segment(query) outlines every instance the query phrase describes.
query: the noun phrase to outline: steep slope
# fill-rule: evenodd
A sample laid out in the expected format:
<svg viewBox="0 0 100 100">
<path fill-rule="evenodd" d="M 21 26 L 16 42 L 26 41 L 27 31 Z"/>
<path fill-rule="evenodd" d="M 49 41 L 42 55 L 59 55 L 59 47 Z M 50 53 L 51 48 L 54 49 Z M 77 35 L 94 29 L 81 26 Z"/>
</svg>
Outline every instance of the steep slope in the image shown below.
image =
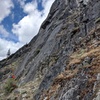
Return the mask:
<svg viewBox="0 0 100 100">
<path fill-rule="evenodd" d="M 18 92 L 16 98 L 21 100 L 26 99 L 26 100 L 30 100 L 34 98 L 34 100 L 92 100 L 96 97 L 96 93 L 99 91 L 100 87 L 99 82 L 100 84 L 100 1 L 98 0 L 88 0 L 87 2 L 84 0 L 55 0 L 54 4 L 53 4 L 49 14 L 47 18 L 43 23 L 37 36 L 32 39 L 30 43 L 22 48 L 17 52 L 13 55 L 7 59 L 0 62 L 2 66 L 1 71 L 4 72 L 5 70 L 13 67 L 13 73 L 15 74 L 18 86 L 19 87 L 15 90 Z M 8 98 L 13 98 L 15 94 L 14 90 L 11 95 L 8 96 Z M 4 75 L 7 77 L 11 71 L 9 71 Z M 2 80 L 4 80 L 4 77 L 1 77 Z M 20 92 L 23 89 L 24 93 Z M 20 98 L 17 96 L 20 95 Z"/>
</svg>

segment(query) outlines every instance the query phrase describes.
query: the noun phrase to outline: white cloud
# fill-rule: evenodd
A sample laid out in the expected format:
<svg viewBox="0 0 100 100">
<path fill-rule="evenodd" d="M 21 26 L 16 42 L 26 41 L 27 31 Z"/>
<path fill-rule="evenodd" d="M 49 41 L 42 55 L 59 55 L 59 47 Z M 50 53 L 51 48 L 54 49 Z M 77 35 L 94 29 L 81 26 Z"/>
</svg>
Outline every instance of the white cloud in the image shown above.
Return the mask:
<svg viewBox="0 0 100 100">
<path fill-rule="evenodd" d="M 5 17 L 6 19 L 7 15 L 8 17 L 11 12 L 11 10 L 14 6 L 11 0 L 0 0 L 0 13 L 1 11 L 0 16 L 0 23 L 2 23 L 2 22 L 4 19 Z M 19 44 L 15 44 L 12 42 L 8 41 L 4 39 L 1 39 L 0 37 L 0 60 L 6 57 L 6 55 L 8 48 L 12 48 L 12 53 L 17 49 L 18 49 L 19 46 L 16 46 Z M 0 24 L 0 33 L 4 38 L 8 36 L 9 35 L 9 31 L 8 33 L 7 31 L 2 24 Z M 15 47 L 17 48 L 14 48 Z"/>
<path fill-rule="evenodd" d="M 7 57 L 7 52 L 10 48 L 11 52 L 11 54 L 15 52 L 17 49 L 18 51 L 18 47 L 19 48 L 24 44 L 18 43 L 20 42 L 16 43 L 12 42 L 13 41 L 8 41 L 4 39 L 1 39 L 0 37 L 0 60 Z"/>
<path fill-rule="evenodd" d="M 23 8 L 24 4 L 25 6 L 25 1 L 27 0 L 18 0 L 16 1 L 21 5 L 19 6 Z"/>
<path fill-rule="evenodd" d="M 12 32 L 18 36 L 19 40 L 19 42 L 17 43 L 12 42 L 14 41 L 8 41 L 4 39 L 1 39 L 0 37 L 0 60 L 4 59 L 5 57 L 6 59 L 8 49 L 10 48 L 11 52 L 12 53 L 13 53 L 26 43 L 27 43 L 37 34 L 42 23 L 44 21 L 48 14 L 52 3 L 55 1 L 53 0 L 43 0 L 44 4 L 43 2 L 44 10 L 40 12 L 40 11 L 37 10 L 37 2 L 33 1 L 30 3 L 25 4 L 25 0 L 18 0 L 19 3 L 20 1 L 20 5 L 23 9 L 23 11 L 28 15 L 26 16 L 19 21 L 18 24 L 15 24 L 14 22 Z M 1 11 L 3 13 L 0 15 L 0 21 L 1 21 L 7 16 L 10 14 L 11 7 L 13 7 L 13 3 L 12 5 L 11 0 L 1 0 L 0 3 L 0 10 L 3 9 L 4 6 L 6 6 L 8 7 L 4 8 L 4 12 Z M 0 25 L 0 32 L 1 34 L 5 34 L 5 36 L 9 34 L 6 30 L 7 29 L 4 29 L 3 25 Z M 1 2 L 3 3 L 3 1 L 4 3 L 3 5 L 2 3 L 2 7 L 1 6 Z M 6 1 L 8 3 L 5 5 Z M 9 3 L 9 7 L 8 5 Z"/>
<path fill-rule="evenodd" d="M 42 23 L 47 16 L 51 6 L 54 1 L 55 0 L 43 0 L 43 2 L 44 10 L 40 12 L 39 10 L 38 12 L 37 6 L 37 2 L 35 1 L 30 2 L 32 3 L 28 3 L 23 6 L 23 11 L 28 14 L 28 15 L 21 19 L 18 23 L 19 24 L 13 24 L 13 27 L 12 32 L 18 36 L 20 42 L 27 43 L 37 34 Z M 42 15 L 44 16 L 41 16 Z"/>
<path fill-rule="evenodd" d="M 33 14 L 34 12 L 38 11 L 37 8 L 37 2 L 35 0 L 34 2 L 28 3 L 25 5 L 23 9 L 25 13 L 29 14 Z"/>
<path fill-rule="evenodd" d="M 15 7 L 14 6 L 11 0 L 0 0 L 0 13 L 1 11 L 0 16 L 0 22 L 3 21 L 4 18 L 8 16 L 11 12 L 11 8 Z"/>
<path fill-rule="evenodd" d="M 0 34 L 4 35 L 3 36 L 3 37 L 7 37 L 9 34 L 6 30 L 3 25 L 0 25 Z"/>
</svg>

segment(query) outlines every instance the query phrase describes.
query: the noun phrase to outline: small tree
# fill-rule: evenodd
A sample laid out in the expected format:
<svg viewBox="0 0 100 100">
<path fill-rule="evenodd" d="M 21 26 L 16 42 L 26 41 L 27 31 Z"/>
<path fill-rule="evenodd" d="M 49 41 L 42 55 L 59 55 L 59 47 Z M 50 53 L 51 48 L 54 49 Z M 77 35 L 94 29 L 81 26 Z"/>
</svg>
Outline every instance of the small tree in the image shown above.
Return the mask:
<svg viewBox="0 0 100 100">
<path fill-rule="evenodd" d="M 10 48 L 7 53 L 7 57 L 9 57 L 11 53 L 10 50 Z"/>
<path fill-rule="evenodd" d="M 13 90 L 17 88 L 17 87 L 15 79 L 9 78 L 4 85 L 4 90 L 5 94 L 8 94 L 12 92 Z"/>
</svg>

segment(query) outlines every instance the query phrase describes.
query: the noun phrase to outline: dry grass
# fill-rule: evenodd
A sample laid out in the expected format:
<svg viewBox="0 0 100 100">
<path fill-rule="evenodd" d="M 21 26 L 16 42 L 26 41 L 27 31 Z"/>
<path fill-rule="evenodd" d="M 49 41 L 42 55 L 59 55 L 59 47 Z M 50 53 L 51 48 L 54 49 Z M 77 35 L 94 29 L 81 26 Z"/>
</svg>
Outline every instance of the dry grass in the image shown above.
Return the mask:
<svg viewBox="0 0 100 100">
<path fill-rule="evenodd" d="M 74 69 L 76 70 L 64 70 L 66 71 L 57 76 L 55 80 L 57 81 L 62 80 L 67 80 L 68 79 L 69 80 L 70 79 L 77 73 L 78 69 Z"/>
<path fill-rule="evenodd" d="M 71 55 L 71 59 L 69 65 L 78 64 L 82 61 L 85 57 L 96 56 L 100 55 L 100 47 L 96 48 L 95 48 L 87 52 L 84 50 L 81 54 L 80 51 L 77 52 Z"/>
<path fill-rule="evenodd" d="M 43 98 L 40 100 L 44 100 L 45 97 L 47 99 L 45 100 L 50 100 L 51 97 L 55 96 L 56 98 L 57 93 L 61 87 L 65 85 L 66 82 L 73 78 L 78 71 L 78 69 L 76 69 L 72 71 L 70 70 L 66 70 L 57 76 L 54 81 L 52 86 L 46 91 L 45 90 L 43 94 L 46 94 L 40 97 Z"/>
<path fill-rule="evenodd" d="M 63 87 L 65 86 L 66 82 L 70 81 L 70 79 L 74 78 L 76 74 L 80 71 L 78 67 L 77 66 L 78 64 L 82 64 L 82 63 L 84 59 L 84 58 L 88 57 L 93 58 L 93 62 L 92 60 L 91 64 L 87 65 L 84 65 L 81 70 L 82 71 L 83 69 L 87 69 L 88 67 L 89 71 L 85 73 L 88 78 L 89 76 L 87 83 L 87 88 L 82 90 L 80 93 L 81 98 L 83 98 L 87 93 L 93 89 L 94 84 L 96 80 L 96 77 L 93 76 L 96 76 L 99 72 L 100 74 L 100 47 L 96 47 L 95 45 L 100 44 L 100 41 L 97 41 L 95 38 L 95 34 L 96 36 L 99 35 L 100 29 L 100 28 L 98 25 L 97 27 L 92 29 L 87 36 L 83 38 L 81 42 L 83 43 L 81 44 L 84 44 L 85 49 L 83 49 L 79 46 L 80 47 L 76 49 L 79 49 L 71 55 L 70 58 L 69 63 L 66 68 L 65 71 L 58 75 L 55 79 L 51 87 L 47 90 L 45 90 L 42 96 L 42 99 L 40 100 L 44 100 L 46 97 L 46 100 L 50 100 L 50 98 L 54 96 L 55 97 L 57 96 L 57 92 Z M 76 66 L 74 70 L 70 70 L 71 65 L 75 65 Z M 62 32 L 57 35 L 59 37 L 60 37 L 64 34 Z M 79 28 L 77 28 L 72 31 L 75 32 L 79 31 Z M 96 34 L 94 33 L 97 32 Z M 56 100 L 56 98 L 54 99 Z"/>
<path fill-rule="evenodd" d="M 46 97 L 46 100 L 50 100 L 51 96 L 56 95 L 57 92 L 60 87 L 60 85 L 58 84 L 56 85 L 51 86 L 49 90 L 45 91 L 44 92 L 45 96 L 41 96 L 41 100 L 44 100 Z"/>
<path fill-rule="evenodd" d="M 72 56 L 71 54 L 71 60 L 70 58 L 69 66 L 73 64 L 74 66 L 74 64 L 78 64 L 82 63 L 83 59 L 86 57 L 93 57 L 94 59 L 92 63 L 90 64 L 92 65 L 87 66 L 83 66 L 83 68 L 88 68 L 86 67 L 90 68 L 89 72 L 87 73 L 86 74 L 90 76 L 90 77 L 87 84 L 87 89 L 82 90 L 80 94 L 81 98 L 85 96 L 89 91 L 89 89 L 92 85 L 93 87 L 94 82 L 96 81 L 96 77 L 93 76 L 96 75 L 98 73 L 100 73 L 100 47 L 96 47 L 98 48 L 94 48 L 88 51 L 86 50 L 81 50 L 81 49 L 73 54 Z M 48 90 L 44 92 L 41 100 L 44 100 L 46 97 L 46 100 L 50 100 L 50 98 L 54 96 L 55 97 L 56 97 L 58 92 L 61 87 L 65 87 L 64 86 L 66 83 L 68 81 L 74 77 L 75 77 L 76 73 L 77 74 L 79 70 L 80 69 L 76 68 L 73 70 L 69 70 L 68 65 L 66 69 L 66 70 L 57 76 L 54 81 L 52 85 Z"/>
</svg>

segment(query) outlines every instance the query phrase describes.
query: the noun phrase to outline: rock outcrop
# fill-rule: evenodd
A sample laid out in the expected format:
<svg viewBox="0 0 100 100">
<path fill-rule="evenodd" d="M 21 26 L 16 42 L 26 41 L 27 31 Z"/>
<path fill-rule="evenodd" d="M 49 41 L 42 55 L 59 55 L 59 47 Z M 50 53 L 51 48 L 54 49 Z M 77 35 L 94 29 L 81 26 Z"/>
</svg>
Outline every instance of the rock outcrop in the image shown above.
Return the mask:
<svg viewBox="0 0 100 100">
<path fill-rule="evenodd" d="M 100 92 L 99 94 L 100 86 L 100 0 L 55 0 L 55 1 L 52 6 L 49 14 L 46 20 L 42 24 L 38 34 L 31 40 L 29 44 L 26 45 L 19 50 L 8 58 L 0 62 L 1 67 L 0 72 L 0 79 L 3 81 L 5 78 L 7 81 L 7 75 L 9 75 L 9 73 L 14 73 L 16 76 L 17 83 L 19 88 L 15 90 L 18 91 L 18 95 L 22 96 L 20 100 L 59 100 L 99 100 L 100 98 Z M 20 88 L 24 89 L 25 93 L 24 97 L 21 93 L 20 92 Z M 24 99 L 27 94 L 29 95 L 28 98 Z M 10 70 L 5 73 L 6 74 L 3 73 L 7 70 Z M 25 90 L 25 86 L 29 87 Z M 9 98 L 12 98 L 12 95 L 10 95 Z M 16 93 L 14 91 L 12 94 Z M 18 99 L 20 97 L 15 97 Z M 29 86 L 31 87 L 30 89 Z"/>
</svg>

